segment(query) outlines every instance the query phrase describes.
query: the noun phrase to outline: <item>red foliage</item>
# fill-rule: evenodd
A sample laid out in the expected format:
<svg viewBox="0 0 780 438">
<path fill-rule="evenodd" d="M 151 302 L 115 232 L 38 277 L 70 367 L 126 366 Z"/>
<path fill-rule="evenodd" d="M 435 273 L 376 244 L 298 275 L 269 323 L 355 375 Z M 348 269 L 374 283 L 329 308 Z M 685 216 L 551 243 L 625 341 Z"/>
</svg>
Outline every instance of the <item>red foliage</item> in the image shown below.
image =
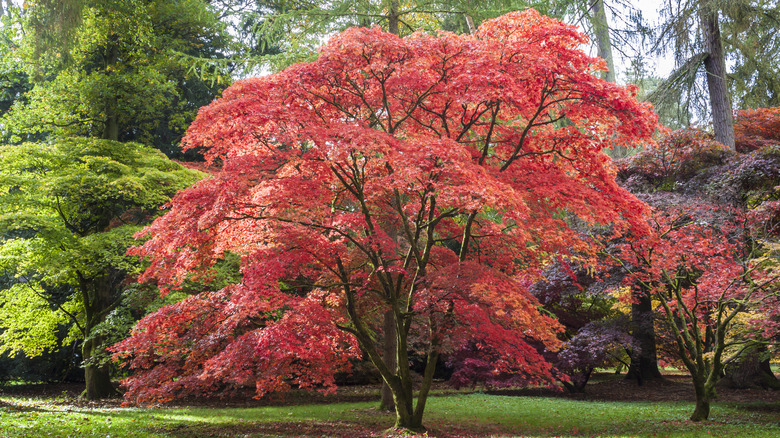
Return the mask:
<svg viewBox="0 0 780 438">
<path fill-rule="evenodd" d="M 750 237 L 746 219 L 734 210 L 702 204 L 656 211 L 652 218 L 654 233 L 623 244 L 621 260 L 630 272 L 625 282 L 633 286 L 638 294 L 648 294 L 660 303 L 659 309 L 669 326 L 676 345 L 677 355 L 691 374 L 697 397 L 697 412 L 701 409 L 706 420 L 709 400 L 726 364 L 737 359 L 742 351 L 757 339 L 771 339 L 777 335 L 778 293 L 780 289 L 780 265 L 777 261 L 777 250 L 771 244 L 762 248 Z"/>
<path fill-rule="evenodd" d="M 698 129 L 689 128 L 674 131 L 665 136 L 663 140 L 654 147 L 649 148 L 619 161 L 618 166 L 619 176 L 624 180 L 638 176 L 657 187 L 672 184 L 678 181 L 690 178 L 706 167 L 723 163 L 726 158 L 731 154 L 727 148 L 714 140 L 711 135 Z M 664 187 L 670 189 L 673 187 Z"/>
<path fill-rule="evenodd" d="M 642 233 L 644 205 L 615 184 L 610 160 L 601 150 L 609 145 L 649 142 L 657 122 L 652 110 L 634 99 L 635 92 L 591 75 L 604 64 L 577 48 L 586 39 L 573 28 L 529 10 L 486 22 L 474 36 L 416 34 L 405 40 L 377 29 L 351 29 L 330 39 L 315 62 L 295 65 L 274 75 L 240 81 L 225 91 L 223 97 L 201 110 L 185 139 L 187 147 L 203 147 L 208 160 L 223 160 L 221 171 L 175 197 L 169 212 L 142 232 L 152 238 L 134 251 L 152 262 L 142 278 L 171 288 L 191 273 L 202 272 L 228 250 L 242 255 L 243 283 L 224 290 L 194 297 L 149 315 L 115 351 L 128 359 L 134 374 L 126 381 L 128 401 L 149 401 L 215 389 L 222 385 L 254 383 L 260 394 L 292 385 L 332 385 L 332 372 L 357 354 L 356 341 L 399 397 L 411 396 L 407 351 L 412 342 L 432 358 L 476 340 L 489 347 L 495 371 L 519 370 L 536 379 L 552 379 L 550 367 L 530 345 L 558 348 L 556 320 L 541 314 L 527 286 L 554 252 L 588 255 L 593 249 L 571 229 L 564 211 L 589 223 L 613 224 L 616 233 L 631 228 Z M 391 309 L 396 327 L 398 370 L 384 368 L 377 345 L 380 315 Z"/>
<path fill-rule="evenodd" d="M 734 125 L 735 137 L 735 144 L 737 152 L 749 152 L 770 145 L 780 145 L 780 107 L 774 107 L 770 108 L 764 108 L 740 110 L 736 112 Z"/>
</svg>

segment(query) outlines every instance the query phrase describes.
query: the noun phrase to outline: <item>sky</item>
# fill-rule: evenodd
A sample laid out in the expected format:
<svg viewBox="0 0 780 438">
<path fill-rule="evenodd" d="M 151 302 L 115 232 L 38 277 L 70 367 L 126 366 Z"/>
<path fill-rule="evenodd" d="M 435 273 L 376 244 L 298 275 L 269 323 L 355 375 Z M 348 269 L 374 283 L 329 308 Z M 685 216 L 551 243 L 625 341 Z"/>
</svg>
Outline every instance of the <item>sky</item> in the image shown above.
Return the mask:
<svg viewBox="0 0 780 438">
<path fill-rule="evenodd" d="M 625 6 L 625 2 L 632 7 L 641 11 L 643 17 L 649 26 L 657 25 L 660 19 L 659 10 L 662 6 L 664 2 L 657 0 L 625 0 L 621 2 L 620 0 L 613 1 L 605 0 L 611 7 L 607 8 L 608 19 L 609 25 L 617 29 L 625 28 L 625 20 L 629 13 L 628 7 Z M 673 57 L 669 55 L 665 56 L 650 55 L 644 54 L 646 71 L 654 76 L 661 77 L 666 77 L 673 71 L 675 66 Z M 627 71 L 631 70 L 631 59 L 626 58 L 621 56 L 618 50 L 613 50 L 613 57 L 615 64 L 618 81 L 623 82 Z"/>
</svg>

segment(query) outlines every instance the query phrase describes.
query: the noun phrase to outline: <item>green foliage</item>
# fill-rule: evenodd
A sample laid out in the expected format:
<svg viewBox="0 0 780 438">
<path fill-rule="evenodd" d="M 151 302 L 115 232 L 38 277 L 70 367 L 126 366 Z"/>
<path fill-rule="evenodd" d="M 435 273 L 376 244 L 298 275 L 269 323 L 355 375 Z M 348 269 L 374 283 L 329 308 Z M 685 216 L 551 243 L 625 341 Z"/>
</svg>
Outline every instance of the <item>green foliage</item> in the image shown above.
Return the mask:
<svg viewBox="0 0 780 438">
<path fill-rule="evenodd" d="M 133 235 L 143 223 L 154 217 L 158 208 L 180 189 L 196 181 L 202 175 L 170 161 L 161 152 L 139 144 L 80 138 L 74 138 L 47 143 L 31 143 L 4 146 L 0 151 L 0 218 L 0 231 L 6 238 L 0 242 L 0 269 L 13 280 L 11 285 L 0 292 L 0 327 L 4 330 L 0 336 L 0 351 L 22 352 L 31 356 L 57 348 L 57 328 L 66 323 L 74 323 L 66 343 L 89 335 L 84 310 L 94 299 L 87 291 L 86 284 L 111 272 L 127 272 L 133 270 L 137 262 L 125 256 L 126 249 L 135 242 Z"/>
<path fill-rule="evenodd" d="M 179 296 L 194 295 L 207 291 L 219 290 L 231 284 L 238 284 L 242 280 L 243 276 L 240 272 L 241 262 L 241 258 L 237 253 L 227 252 L 222 259 L 217 261 L 203 274 L 198 275 L 192 274 L 187 275 L 187 277 L 177 289 Z"/>
<path fill-rule="evenodd" d="M 0 14 L 0 118 L 4 115 L 16 101 L 22 99 L 24 94 L 32 88 L 27 74 L 20 63 L 16 60 L 14 55 L 18 48 L 17 42 L 21 31 L 20 18 L 15 9 L 10 9 L 8 15 Z M 0 126 L 0 142 L 3 138 L 2 130 Z"/>
<path fill-rule="evenodd" d="M 26 96 L 26 102 L 18 102 L 3 123 L 3 130 L 16 134 L 15 141 L 29 139 L 31 135 L 87 136 L 151 144 L 171 155 L 176 155 L 179 139 L 199 107 L 211 101 L 230 80 L 225 76 L 222 83 L 209 84 L 191 72 L 191 65 L 179 56 L 172 56 L 173 51 L 200 56 L 213 56 L 225 47 L 229 40 L 216 16 L 203 1 L 193 0 L 170 2 L 158 0 L 103 0 L 85 4 L 80 10 L 80 20 L 72 22 L 73 42 L 66 50 L 54 44 L 41 53 L 35 31 L 16 41 L 20 49 L 13 54 L 17 64 L 28 65 L 27 72 L 35 78 L 34 87 Z M 50 2 L 36 3 L 24 25 L 37 30 L 36 17 L 57 10 Z"/>
<path fill-rule="evenodd" d="M 651 98 L 662 117 L 667 114 L 680 116 L 670 127 L 675 128 L 690 125 L 691 115 L 700 120 L 708 120 L 711 97 L 706 83 L 708 76 L 701 68 L 710 50 L 702 31 L 702 15 L 708 13 L 717 14 L 724 54 L 728 70 L 725 75 L 733 108 L 740 109 L 780 105 L 780 79 L 775 61 L 780 55 L 780 39 L 777 32 L 777 24 L 780 19 L 780 3 L 776 0 L 702 0 L 683 3 L 667 0 L 657 7 L 661 18 L 661 24 L 643 36 L 642 44 L 650 43 L 650 53 L 674 55 L 676 68 L 653 94 Z"/>
<path fill-rule="evenodd" d="M 25 283 L 17 283 L 11 287 L 0 291 L 0 302 L 3 303 L 0 312 L 0 326 L 4 329 L 0 337 L 0 353 L 9 352 L 13 354 L 20 352 L 29 357 L 36 357 L 48 351 L 55 351 L 59 345 L 58 332 L 60 326 L 69 322 L 66 313 L 54 311 L 47 299 L 36 290 L 38 286 Z M 71 302 L 65 303 L 65 308 L 72 311 L 75 303 Z"/>
<path fill-rule="evenodd" d="M 546 15 L 559 17 L 570 8 L 572 1 L 552 3 L 540 0 L 482 0 L 477 2 L 469 0 L 342 0 L 323 2 L 307 0 L 293 0 L 278 2 L 255 2 L 251 0 L 213 0 L 212 5 L 230 19 L 225 20 L 231 27 L 231 33 L 238 36 L 241 45 L 235 45 L 232 60 L 208 58 L 194 58 L 195 67 L 205 77 L 215 77 L 209 70 L 217 66 L 237 64 L 243 67 L 243 76 L 255 75 L 268 69 L 279 71 L 294 63 L 314 60 L 317 50 L 328 37 L 351 27 L 369 27 L 378 26 L 390 31 L 397 24 L 399 34 L 405 36 L 417 31 L 434 33 L 440 30 L 450 31 L 460 34 L 469 32 L 468 19 L 472 20 L 474 28 L 486 20 L 511 12 L 531 7 Z"/>
<path fill-rule="evenodd" d="M 656 76 L 646 68 L 643 59 L 632 60 L 632 67 L 625 75 L 626 82 L 635 84 L 639 87 L 638 98 L 643 101 L 662 100 L 655 103 L 654 110 L 658 115 L 660 124 L 671 129 L 683 129 L 690 126 L 692 117 L 691 113 L 690 102 L 683 98 L 683 92 L 677 88 L 671 88 L 664 90 L 665 79 Z"/>
<path fill-rule="evenodd" d="M 780 36 L 777 31 L 778 21 L 780 17 L 780 3 L 776 0 L 752 0 L 748 3 L 744 1 L 722 2 L 725 13 L 722 27 L 724 41 L 731 50 L 729 60 L 733 66 L 730 75 L 730 87 L 735 107 L 741 109 L 774 106 L 780 105 L 780 75 L 778 71 L 776 61 L 780 55 Z"/>
</svg>

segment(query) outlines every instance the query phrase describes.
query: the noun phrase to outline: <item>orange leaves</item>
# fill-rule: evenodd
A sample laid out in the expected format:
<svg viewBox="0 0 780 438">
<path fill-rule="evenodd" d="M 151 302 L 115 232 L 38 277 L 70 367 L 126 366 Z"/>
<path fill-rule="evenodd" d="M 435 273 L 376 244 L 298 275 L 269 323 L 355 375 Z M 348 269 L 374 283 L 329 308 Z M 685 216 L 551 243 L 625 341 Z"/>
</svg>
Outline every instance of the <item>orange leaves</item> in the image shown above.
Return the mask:
<svg viewBox="0 0 780 438">
<path fill-rule="evenodd" d="M 771 108 L 762 108 L 741 110 L 736 112 L 734 124 L 736 149 L 739 152 L 746 152 L 758 149 L 768 145 L 775 145 L 780 144 L 780 107 L 773 107 Z"/>
</svg>

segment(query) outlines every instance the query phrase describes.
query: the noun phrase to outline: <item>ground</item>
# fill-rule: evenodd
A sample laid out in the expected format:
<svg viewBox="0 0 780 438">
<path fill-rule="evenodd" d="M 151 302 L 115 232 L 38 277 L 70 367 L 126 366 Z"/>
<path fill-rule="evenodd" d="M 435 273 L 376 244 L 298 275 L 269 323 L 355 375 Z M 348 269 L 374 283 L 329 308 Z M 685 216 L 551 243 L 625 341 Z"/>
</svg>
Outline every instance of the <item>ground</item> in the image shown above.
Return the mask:
<svg viewBox="0 0 780 438">
<path fill-rule="evenodd" d="M 681 375 L 668 375 L 666 381 L 639 386 L 615 374 L 600 374 L 588 385 L 584 395 L 538 389 L 508 390 L 487 390 L 483 388 L 455 391 L 440 382 L 425 414 L 431 437 L 452 438 L 537 436 L 780 436 L 780 391 L 720 389 L 712 420 L 706 424 L 695 424 L 686 420 L 693 407 L 693 390 L 687 378 Z M 287 438 L 292 437 L 385 437 L 393 415 L 377 412 L 378 385 L 360 385 L 341 387 L 335 395 L 328 396 L 315 393 L 293 392 L 284 396 L 263 400 L 247 398 L 185 400 L 152 409 L 119 409 L 121 399 L 87 403 L 76 399 L 82 388 L 79 384 L 51 384 L 47 385 L 0 385 L 0 438 L 41 436 L 72 437 L 213 437 Z"/>
</svg>

